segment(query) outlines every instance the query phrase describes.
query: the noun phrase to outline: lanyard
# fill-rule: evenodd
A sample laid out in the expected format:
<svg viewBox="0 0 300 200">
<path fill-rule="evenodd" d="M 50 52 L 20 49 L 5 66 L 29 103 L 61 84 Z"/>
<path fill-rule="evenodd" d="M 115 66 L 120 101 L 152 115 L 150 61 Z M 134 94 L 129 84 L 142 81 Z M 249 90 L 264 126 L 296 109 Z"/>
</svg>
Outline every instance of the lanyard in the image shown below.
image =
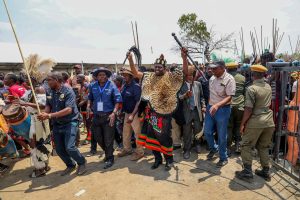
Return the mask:
<svg viewBox="0 0 300 200">
<path fill-rule="evenodd" d="M 98 82 L 98 86 L 100 94 L 100 102 L 102 102 L 102 95 L 104 91 L 108 85 L 109 81 L 107 81 L 104 86 L 102 90 L 99 83 Z"/>
</svg>

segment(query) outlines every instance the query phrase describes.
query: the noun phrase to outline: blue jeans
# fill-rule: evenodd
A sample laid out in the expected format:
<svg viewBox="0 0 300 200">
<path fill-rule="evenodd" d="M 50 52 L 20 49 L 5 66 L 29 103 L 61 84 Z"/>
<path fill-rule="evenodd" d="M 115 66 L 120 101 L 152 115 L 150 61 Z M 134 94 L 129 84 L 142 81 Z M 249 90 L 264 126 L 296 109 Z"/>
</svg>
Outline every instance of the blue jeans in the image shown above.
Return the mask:
<svg viewBox="0 0 300 200">
<path fill-rule="evenodd" d="M 82 165 L 85 163 L 85 159 L 78 150 L 75 145 L 77 132 L 78 128 L 78 122 L 72 122 L 62 125 L 58 124 L 54 124 L 53 126 L 53 130 L 54 142 L 56 146 L 56 151 L 58 155 L 63 161 L 66 165 L 68 167 L 74 167 L 77 163 L 78 165 Z"/>
<path fill-rule="evenodd" d="M 208 104 L 205 118 L 205 122 L 204 133 L 209 146 L 210 151 L 215 151 L 219 150 L 220 160 L 222 161 L 226 161 L 227 159 L 227 128 L 230 116 L 231 110 L 230 104 L 222 107 L 218 109 L 214 116 L 210 115 L 209 111 L 212 106 Z M 217 130 L 218 138 L 218 143 L 217 145 L 214 139 L 214 135 L 213 135 Z"/>
</svg>

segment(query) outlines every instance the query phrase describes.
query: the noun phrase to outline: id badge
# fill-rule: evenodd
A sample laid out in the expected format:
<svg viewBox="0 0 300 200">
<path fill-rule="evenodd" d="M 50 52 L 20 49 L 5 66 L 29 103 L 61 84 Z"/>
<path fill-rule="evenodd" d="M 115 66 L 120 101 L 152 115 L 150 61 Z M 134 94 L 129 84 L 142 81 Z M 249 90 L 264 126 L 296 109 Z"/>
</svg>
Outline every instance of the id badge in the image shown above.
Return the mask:
<svg viewBox="0 0 300 200">
<path fill-rule="evenodd" d="M 97 105 L 97 111 L 99 112 L 103 112 L 103 102 L 98 102 Z"/>
</svg>

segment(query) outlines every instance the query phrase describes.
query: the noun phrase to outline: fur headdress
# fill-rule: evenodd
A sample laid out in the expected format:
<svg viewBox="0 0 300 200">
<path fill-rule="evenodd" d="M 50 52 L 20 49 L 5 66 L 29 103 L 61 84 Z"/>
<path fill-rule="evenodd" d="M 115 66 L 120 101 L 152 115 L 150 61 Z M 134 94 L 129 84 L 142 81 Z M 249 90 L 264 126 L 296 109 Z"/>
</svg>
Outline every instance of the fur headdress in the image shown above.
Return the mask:
<svg viewBox="0 0 300 200">
<path fill-rule="evenodd" d="M 47 74 L 51 72 L 53 68 L 56 64 L 54 60 L 50 59 L 43 59 L 37 54 L 31 54 L 27 59 L 26 57 L 25 65 L 23 69 L 23 72 L 25 72 L 25 66 L 27 67 L 29 74 L 31 78 L 36 80 L 39 84 L 40 83 L 47 77 Z"/>
</svg>

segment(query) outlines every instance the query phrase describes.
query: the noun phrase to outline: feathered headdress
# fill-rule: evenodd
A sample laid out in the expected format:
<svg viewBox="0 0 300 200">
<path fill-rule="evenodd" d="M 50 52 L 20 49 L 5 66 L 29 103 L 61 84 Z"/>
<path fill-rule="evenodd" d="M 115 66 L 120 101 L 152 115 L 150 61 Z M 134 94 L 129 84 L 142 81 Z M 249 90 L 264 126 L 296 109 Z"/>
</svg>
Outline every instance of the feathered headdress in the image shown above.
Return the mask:
<svg viewBox="0 0 300 200">
<path fill-rule="evenodd" d="M 31 54 L 25 61 L 25 65 L 23 71 L 24 73 L 25 71 L 25 66 L 27 67 L 30 77 L 40 83 L 47 77 L 47 74 L 51 72 L 53 68 L 56 64 L 54 60 L 50 59 L 43 59 L 37 54 Z"/>
</svg>

